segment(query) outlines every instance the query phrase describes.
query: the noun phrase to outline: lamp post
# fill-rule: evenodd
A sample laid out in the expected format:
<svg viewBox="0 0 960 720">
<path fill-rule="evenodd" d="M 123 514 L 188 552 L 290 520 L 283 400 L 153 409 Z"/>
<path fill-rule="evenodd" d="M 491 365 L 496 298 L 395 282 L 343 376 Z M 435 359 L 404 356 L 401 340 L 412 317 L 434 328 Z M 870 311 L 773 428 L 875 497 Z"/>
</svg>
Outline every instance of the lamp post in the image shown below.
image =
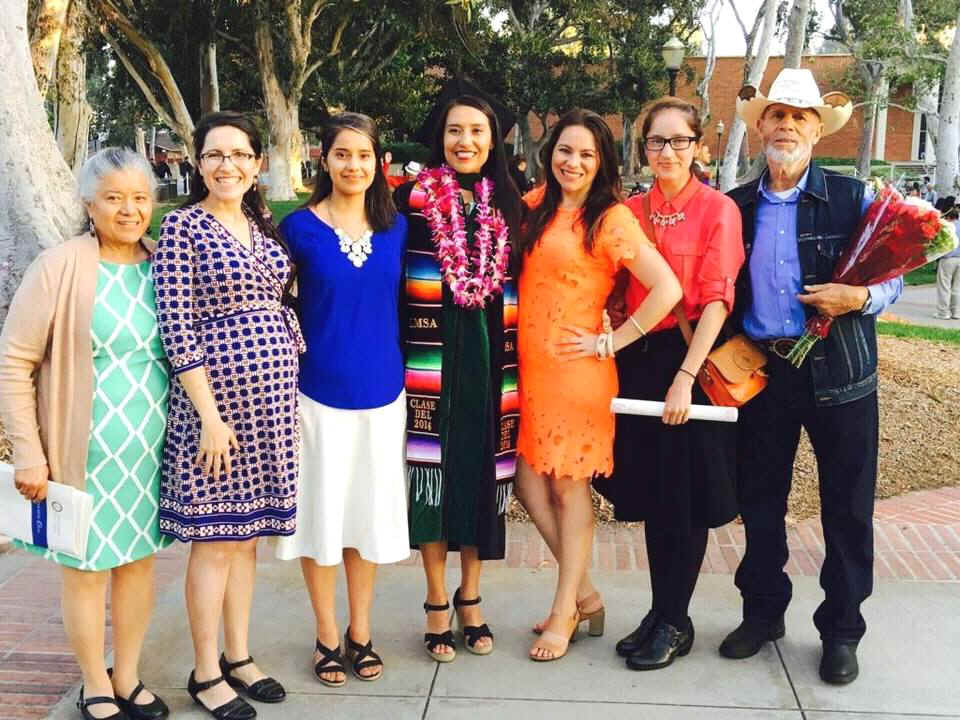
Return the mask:
<svg viewBox="0 0 960 720">
<path fill-rule="evenodd" d="M 721 142 L 721 138 L 724 132 L 725 128 L 723 121 L 722 120 L 717 122 L 716 126 L 717 140 L 717 168 L 715 186 L 718 190 L 720 187 L 720 173 L 722 165 Z"/>
<path fill-rule="evenodd" d="M 670 85 L 670 96 L 676 95 L 676 79 L 678 71 L 682 65 L 685 53 L 685 47 L 681 41 L 673 36 L 662 46 L 661 53 L 663 61 L 668 73 Z"/>
</svg>

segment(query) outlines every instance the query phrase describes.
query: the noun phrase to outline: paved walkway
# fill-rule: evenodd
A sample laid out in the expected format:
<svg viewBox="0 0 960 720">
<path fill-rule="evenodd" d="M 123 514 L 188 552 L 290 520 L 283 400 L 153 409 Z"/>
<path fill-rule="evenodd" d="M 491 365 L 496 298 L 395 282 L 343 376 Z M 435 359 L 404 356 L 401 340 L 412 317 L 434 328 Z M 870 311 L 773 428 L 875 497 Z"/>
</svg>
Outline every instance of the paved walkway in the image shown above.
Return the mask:
<svg viewBox="0 0 960 720">
<path fill-rule="evenodd" d="M 888 319 L 910 324 L 938 327 L 960 330 L 960 320 L 945 320 L 933 317 L 936 307 L 936 285 L 917 285 L 915 286 L 906 286 L 901 296 L 897 301 L 881 319 Z"/>
<path fill-rule="evenodd" d="M 556 566 L 532 525 L 509 524 L 507 559 L 488 564 L 484 582 L 487 616 L 497 633 L 498 651 L 492 660 L 465 655 L 447 668 L 428 661 L 416 643 L 423 582 L 418 557 L 381 571 L 376 607 L 377 644 L 389 664 L 383 680 L 370 686 L 351 681 L 343 691 L 329 691 L 311 677 L 302 635 L 313 623 L 296 564 L 273 561 L 265 551 L 255 600 L 254 645 L 258 659 L 288 685 L 291 700 L 272 709 L 260 705 L 261 718 L 302 717 L 326 710 L 336 717 L 391 718 L 573 717 L 594 710 L 611 717 L 686 718 L 695 712 L 708 720 L 730 717 L 834 719 L 861 717 L 846 712 L 887 713 L 868 717 L 877 720 L 919 716 L 960 717 L 960 488 L 944 488 L 878 501 L 875 523 L 877 591 L 863 610 L 871 629 L 864 644 L 863 678 L 847 688 L 827 688 L 816 677 L 818 642 L 809 617 L 822 595 L 815 577 L 823 557 L 822 530 L 814 519 L 789 530 L 795 597 L 788 616 L 788 636 L 750 661 L 731 663 L 717 657 L 715 647 L 739 616 L 739 597 L 729 578 L 743 552 L 743 527 L 733 523 L 712 532 L 694 608 L 698 640 L 693 654 L 666 671 L 651 674 L 627 673 L 616 661 L 610 647 L 647 608 L 649 590 L 646 565 L 641 526 L 598 527 L 592 566 L 608 605 L 608 632 L 603 640 L 586 639 L 573 647 L 570 659 L 544 667 L 524 660 L 530 636 L 526 628 L 548 604 Z M 0 554 L 0 718 L 73 717 L 79 673 L 62 631 L 57 567 L 18 550 Z M 185 546 L 179 545 L 158 554 L 158 608 L 145 649 L 144 680 L 166 697 L 178 716 L 199 718 L 183 689 L 191 655 L 182 596 Z"/>
</svg>

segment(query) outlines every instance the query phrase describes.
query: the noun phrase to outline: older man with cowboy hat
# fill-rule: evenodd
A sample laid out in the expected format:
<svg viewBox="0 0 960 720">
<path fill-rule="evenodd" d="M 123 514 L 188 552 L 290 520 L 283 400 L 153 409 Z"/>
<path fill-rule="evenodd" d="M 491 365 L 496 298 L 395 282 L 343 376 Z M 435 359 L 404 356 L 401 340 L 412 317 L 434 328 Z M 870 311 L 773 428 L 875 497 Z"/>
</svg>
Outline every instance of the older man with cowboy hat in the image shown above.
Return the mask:
<svg viewBox="0 0 960 720">
<path fill-rule="evenodd" d="M 876 315 L 900 295 L 902 279 L 863 288 L 831 282 L 835 263 L 872 199 L 864 183 L 853 178 L 821 169 L 812 160 L 813 147 L 824 136 L 842 129 L 852 113 L 852 102 L 839 92 L 821 96 L 810 70 L 783 69 L 765 97 L 749 85 L 741 90 L 736 109 L 741 118 L 760 133 L 768 166 L 760 178 L 729 192 L 741 211 L 747 261 L 738 277 L 733 322 L 768 353 L 769 387 L 741 409 L 738 480 L 738 495 L 748 543 L 735 580 L 743 598 L 743 622 L 720 644 L 721 655 L 740 659 L 756 654 L 765 642 L 784 636 L 784 615 L 793 590 L 784 568 L 789 556 L 784 522 L 800 428 L 806 428 L 817 458 L 825 555 L 820 577 L 825 597 L 813 616 L 824 646 L 819 672 L 824 681 L 842 685 L 858 677 L 856 648 L 866 628 L 859 606 L 872 592 L 873 552 L 872 518 L 877 467 L 878 436 Z M 805 320 L 816 311 L 836 317 L 828 338 L 818 343 L 799 369 L 784 359 L 804 329 Z"/>
</svg>

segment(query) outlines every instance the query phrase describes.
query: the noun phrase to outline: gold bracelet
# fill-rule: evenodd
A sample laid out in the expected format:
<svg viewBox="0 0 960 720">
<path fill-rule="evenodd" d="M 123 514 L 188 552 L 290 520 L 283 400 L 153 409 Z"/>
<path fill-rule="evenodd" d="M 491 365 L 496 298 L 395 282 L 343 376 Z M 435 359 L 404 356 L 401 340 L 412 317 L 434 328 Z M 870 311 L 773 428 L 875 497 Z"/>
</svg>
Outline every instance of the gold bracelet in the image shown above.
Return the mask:
<svg viewBox="0 0 960 720">
<path fill-rule="evenodd" d="M 632 323 L 639 333 L 641 338 L 645 337 L 646 332 L 636 319 L 631 315 L 627 317 Z"/>
</svg>

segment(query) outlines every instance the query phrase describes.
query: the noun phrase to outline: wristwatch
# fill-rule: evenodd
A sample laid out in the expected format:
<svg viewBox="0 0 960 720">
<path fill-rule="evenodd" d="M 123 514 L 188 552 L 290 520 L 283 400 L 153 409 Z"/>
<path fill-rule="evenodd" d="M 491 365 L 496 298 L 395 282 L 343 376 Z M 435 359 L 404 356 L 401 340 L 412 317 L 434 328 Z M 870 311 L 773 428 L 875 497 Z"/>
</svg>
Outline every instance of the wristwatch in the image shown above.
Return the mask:
<svg viewBox="0 0 960 720">
<path fill-rule="evenodd" d="M 865 312 L 871 301 L 871 295 L 869 286 L 866 287 L 867 293 L 866 299 L 859 310 L 862 315 Z"/>
</svg>

